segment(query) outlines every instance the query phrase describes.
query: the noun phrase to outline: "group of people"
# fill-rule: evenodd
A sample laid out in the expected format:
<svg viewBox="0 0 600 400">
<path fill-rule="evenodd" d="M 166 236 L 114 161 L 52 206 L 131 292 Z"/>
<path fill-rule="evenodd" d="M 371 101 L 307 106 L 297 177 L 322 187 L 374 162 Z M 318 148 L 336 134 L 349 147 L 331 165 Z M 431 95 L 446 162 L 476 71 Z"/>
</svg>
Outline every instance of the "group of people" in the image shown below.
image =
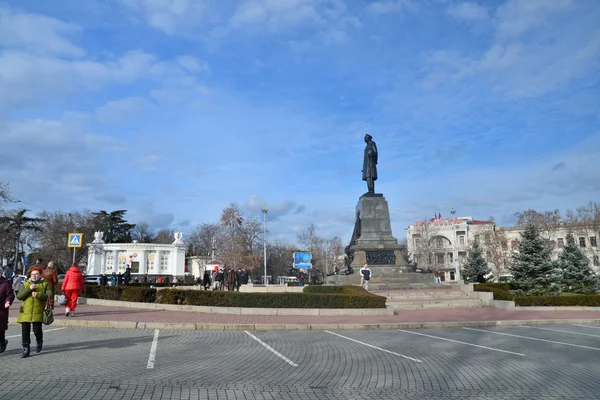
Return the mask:
<svg viewBox="0 0 600 400">
<path fill-rule="evenodd" d="M 229 291 L 239 290 L 240 286 L 243 284 L 248 284 L 250 278 L 249 275 L 249 271 L 244 268 L 236 270 L 235 268 L 226 269 L 216 267 L 211 273 L 208 269 L 204 272 L 203 277 L 198 282 L 207 290 L 212 287 L 215 290 L 223 291 L 225 287 Z"/>
<path fill-rule="evenodd" d="M 21 357 L 26 358 L 30 356 L 31 341 L 30 336 L 32 329 L 36 340 L 35 353 L 41 352 L 43 347 L 43 335 L 42 326 L 44 309 L 54 309 L 54 297 L 58 284 L 58 277 L 54 263 L 50 262 L 47 266 L 43 264 L 43 260 L 39 259 L 26 271 L 27 278 L 23 283 L 19 277 L 15 278 L 13 268 L 0 268 L 0 353 L 5 352 L 8 342 L 4 334 L 8 328 L 9 309 L 16 298 L 22 302 L 17 321 L 22 326 L 22 350 Z M 61 289 L 66 298 L 65 311 L 65 316 L 73 316 L 77 306 L 77 300 L 80 293 L 85 291 L 83 275 L 77 265 L 73 264 L 66 273 Z"/>
</svg>

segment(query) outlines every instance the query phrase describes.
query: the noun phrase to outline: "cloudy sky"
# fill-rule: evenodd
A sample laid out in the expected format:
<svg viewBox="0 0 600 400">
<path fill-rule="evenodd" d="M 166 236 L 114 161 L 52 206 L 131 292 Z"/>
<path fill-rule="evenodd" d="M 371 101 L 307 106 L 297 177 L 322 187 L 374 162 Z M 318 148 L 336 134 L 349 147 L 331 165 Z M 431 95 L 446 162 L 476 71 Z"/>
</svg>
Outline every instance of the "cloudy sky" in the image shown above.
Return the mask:
<svg viewBox="0 0 600 400">
<path fill-rule="evenodd" d="M 131 222 L 147 221 L 152 227 L 189 230 L 199 223 L 217 221 L 223 208 L 235 201 L 247 215 L 262 220 L 261 208 L 266 204 L 271 237 L 293 238 L 314 221 L 321 236 L 351 238 L 356 201 L 367 190 L 361 176 L 365 132 L 373 135 L 379 149 L 379 179 L 375 186 L 389 201 L 394 235 L 401 239 L 408 224 L 455 208 L 458 215 L 485 219 L 492 215 L 502 225 L 514 224 L 513 213 L 530 208 L 541 210 L 576 208 L 600 197 L 600 3 L 596 0 L 513 0 L 470 2 L 443 0 L 60 0 L 0 0 L 0 181 L 10 181 L 13 195 L 31 210 L 128 209 Z"/>
</svg>

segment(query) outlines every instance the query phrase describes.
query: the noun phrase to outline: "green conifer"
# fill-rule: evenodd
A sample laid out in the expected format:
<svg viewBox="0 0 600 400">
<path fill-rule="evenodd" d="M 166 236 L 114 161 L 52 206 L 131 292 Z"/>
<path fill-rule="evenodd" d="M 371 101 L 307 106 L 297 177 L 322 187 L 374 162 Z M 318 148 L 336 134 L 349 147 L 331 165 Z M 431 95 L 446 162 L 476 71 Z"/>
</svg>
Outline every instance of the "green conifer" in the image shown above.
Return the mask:
<svg viewBox="0 0 600 400">
<path fill-rule="evenodd" d="M 492 271 L 483 255 L 483 252 L 479 244 L 479 241 L 475 240 L 469 251 L 469 254 L 466 263 L 464 264 L 463 277 L 465 281 L 473 283 L 474 282 L 484 283 L 487 281 L 486 276 Z"/>
<path fill-rule="evenodd" d="M 560 290 L 560 281 L 561 275 L 556 262 L 551 260 L 552 249 L 540 235 L 537 228 L 533 225 L 527 225 L 522 233 L 518 248 L 518 252 L 513 257 L 510 269 L 514 277 L 513 286 L 515 294 L 528 295 L 550 295 L 557 294 Z"/>
<path fill-rule="evenodd" d="M 568 234 L 566 238 L 566 245 L 559 256 L 558 264 L 562 273 L 562 290 L 566 292 L 572 292 L 586 294 L 592 294 L 597 292 L 598 288 L 598 278 L 591 268 L 589 260 L 578 247 L 572 234 Z"/>
</svg>

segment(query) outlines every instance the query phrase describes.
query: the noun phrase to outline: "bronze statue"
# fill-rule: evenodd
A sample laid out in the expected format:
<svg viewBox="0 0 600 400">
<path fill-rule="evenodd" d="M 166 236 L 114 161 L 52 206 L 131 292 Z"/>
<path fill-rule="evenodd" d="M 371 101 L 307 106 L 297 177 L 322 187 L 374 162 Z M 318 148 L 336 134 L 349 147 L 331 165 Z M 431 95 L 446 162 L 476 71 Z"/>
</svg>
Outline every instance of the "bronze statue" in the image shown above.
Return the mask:
<svg viewBox="0 0 600 400">
<path fill-rule="evenodd" d="M 372 139 L 372 135 L 366 134 L 364 139 L 366 143 L 366 146 L 364 152 L 363 168 L 362 173 L 362 180 L 367 181 L 368 193 L 374 193 L 374 181 L 378 178 L 377 174 L 377 170 L 378 154 L 376 143 Z"/>
</svg>

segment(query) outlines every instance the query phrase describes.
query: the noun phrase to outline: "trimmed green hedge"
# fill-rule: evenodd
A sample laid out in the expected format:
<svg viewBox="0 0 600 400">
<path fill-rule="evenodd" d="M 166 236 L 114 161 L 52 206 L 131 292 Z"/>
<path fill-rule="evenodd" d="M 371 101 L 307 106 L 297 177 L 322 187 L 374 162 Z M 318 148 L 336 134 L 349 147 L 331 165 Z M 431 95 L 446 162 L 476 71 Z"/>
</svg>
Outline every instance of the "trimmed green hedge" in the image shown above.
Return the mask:
<svg viewBox="0 0 600 400">
<path fill-rule="evenodd" d="M 166 289 L 158 292 L 156 302 L 164 304 L 173 304 L 207 306 L 230 307 L 269 308 L 386 308 L 386 297 L 368 294 L 348 295 L 319 294 L 307 293 L 248 293 L 217 291 L 206 291 L 184 290 Z"/>
<path fill-rule="evenodd" d="M 592 306 L 596 307 L 600 306 L 600 295 L 584 295 L 562 296 L 516 296 L 511 293 L 512 285 L 509 283 L 488 283 L 484 284 L 475 284 L 473 290 L 483 292 L 492 292 L 494 295 L 494 300 L 503 300 L 514 301 L 515 305 L 524 307 L 531 306 Z"/>
<path fill-rule="evenodd" d="M 361 286 L 349 285 L 345 285 L 343 286 L 308 286 L 303 288 L 303 293 L 324 294 L 332 294 L 355 295 L 367 295 L 374 296 L 373 294 L 365 290 Z"/>
<path fill-rule="evenodd" d="M 155 303 L 157 290 L 148 288 L 140 287 L 116 286 L 117 287 L 105 286 L 86 286 L 86 292 L 83 297 L 107 300 L 117 300 L 134 302 Z"/>
</svg>

